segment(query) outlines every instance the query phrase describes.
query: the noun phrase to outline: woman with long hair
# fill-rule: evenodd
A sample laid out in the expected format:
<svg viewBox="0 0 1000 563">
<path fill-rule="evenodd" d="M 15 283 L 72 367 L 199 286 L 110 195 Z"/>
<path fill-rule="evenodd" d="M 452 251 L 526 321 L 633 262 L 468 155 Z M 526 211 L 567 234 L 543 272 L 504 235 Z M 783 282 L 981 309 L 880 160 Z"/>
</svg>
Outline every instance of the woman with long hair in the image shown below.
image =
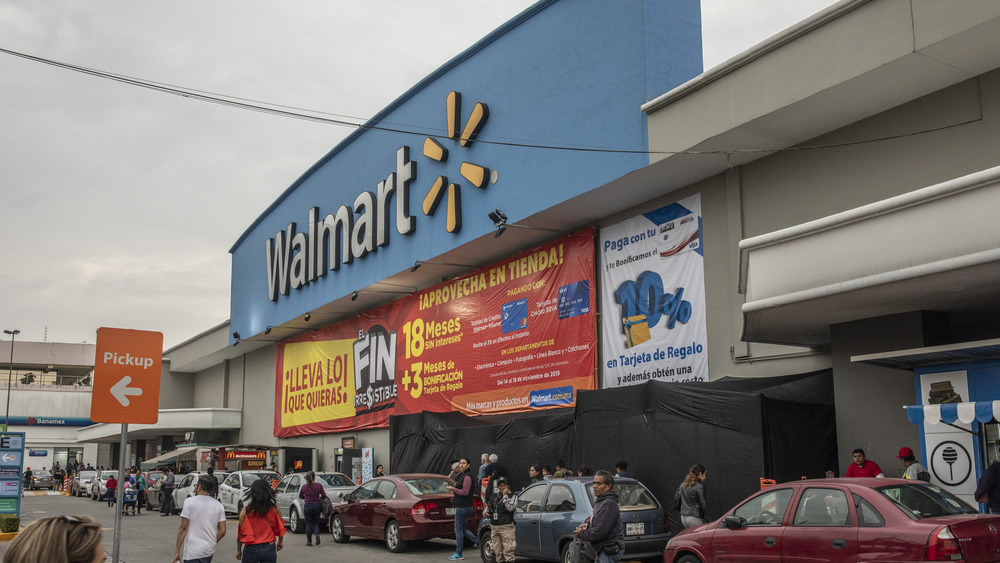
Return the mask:
<svg viewBox="0 0 1000 563">
<path fill-rule="evenodd" d="M 243 499 L 244 505 L 239 514 L 237 539 L 237 557 L 244 563 L 273 563 L 277 561 L 277 551 L 283 550 L 283 538 L 285 531 L 281 514 L 276 505 L 275 494 L 269 483 L 261 478 L 252 483 Z"/>
<path fill-rule="evenodd" d="M 690 469 L 682 484 L 678 488 L 674 498 L 681 517 L 682 524 L 686 528 L 706 523 L 709 519 L 704 486 L 703 482 L 706 477 L 706 471 L 704 466 L 700 464 L 695 464 Z"/>
<path fill-rule="evenodd" d="M 301 488 L 298 495 L 303 501 L 304 505 L 303 509 L 305 522 L 305 531 L 307 539 L 306 546 L 312 546 L 312 536 L 315 535 L 315 542 L 317 546 L 321 543 L 320 533 L 320 526 L 319 522 L 322 511 L 322 499 L 327 498 L 324 487 L 320 484 L 315 482 L 315 473 L 312 471 L 308 471 L 305 476 L 307 484 Z"/>
<path fill-rule="evenodd" d="M 39 519 L 25 528 L 10 544 L 2 560 L 11 563 L 104 563 L 105 557 L 101 526 L 97 521 L 85 516 L 53 516 Z"/>
</svg>

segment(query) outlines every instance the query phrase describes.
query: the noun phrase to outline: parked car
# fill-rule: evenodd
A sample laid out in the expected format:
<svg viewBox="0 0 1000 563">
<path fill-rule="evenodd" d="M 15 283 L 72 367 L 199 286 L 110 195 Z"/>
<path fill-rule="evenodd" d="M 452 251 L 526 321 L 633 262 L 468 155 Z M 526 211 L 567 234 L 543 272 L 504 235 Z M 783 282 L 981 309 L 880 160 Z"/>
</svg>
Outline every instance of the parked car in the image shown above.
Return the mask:
<svg viewBox="0 0 1000 563">
<path fill-rule="evenodd" d="M 33 490 L 38 489 L 46 489 L 51 490 L 55 488 L 55 483 L 52 472 L 45 470 L 38 470 L 32 472 L 31 482 L 27 487 Z"/>
<path fill-rule="evenodd" d="M 145 494 L 146 498 L 146 509 L 157 509 L 162 504 L 164 499 L 159 482 L 164 476 L 164 472 L 160 470 L 151 470 L 143 473 L 146 479 L 147 485 L 147 489 Z"/>
<path fill-rule="evenodd" d="M 197 471 L 186 474 L 176 485 L 173 493 L 174 503 L 174 514 L 179 514 L 183 507 L 184 501 L 188 498 L 196 495 L 195 486 L 200 476 L 208 473 L 204 471 Z M 215 471 L 214 475 L 220 483 L 225 480 L 230 472 Z"/>
<path fill-rule="evenodd" d="M 91 481 L 97 477 L 98 473 L 97 471 L 87 470 L 83 470 L 76 473 L 71 481 L 70 490 L 71 495 L 78 497 L 85 496 L 88 492 Z"/>
<path fill-rule="evenodd" d="M 90 485 L 90 495 L 93 500 L 105 500 L 106 498 L 107 490 L 106 483 L 113 475 L 117 480 L 118 474 L 118 470 L 102 470 L 96 479 L 93 480 Z"/>
<path fill-rule="evenodd" d="M 786 561 L 960 561 L 975 563 L 1000 560 L 1000 516 L 979 514 L 977 510 L 938 486 L 922 481 L 898 479 L 855 478 L 844 479 L 803 480 L 773 486 L 754 494 L 713 522 L 683 530 L 670 540 L 663 554 L 664 563 L 706 563 L 725 560 Z"/>
<path fill-rule="evenodd" d="M 277 483 L 282 479 L 276 472 L 261 470 L 242 470 L 233 472 L 220 483 L 218 500 L 222 503 L 225 510 L 230 513 L 239 513 L 243 505 L 243 498 L 252 483 L 260 478 Z"/>
<path fill-rule="evenodd" d="M 304 510 L 304 502 L 299 497 L 299 490 L 306 484 L 305 473 L 287 474 L 276 488 L 277 503 L 284 519 L 288 524 L 288 528 L 294 533 L 303 533 L 305 529 Z M 320 522 L 325 524 L 329 518 L 333 503 L 340 501 L 344 495 L 349 493 L 355 489 L 356 485 L 347 475 L 340 473 L 316 473 L 316 482 L 322 485 L 331 502 L 324 505 L 325 509 L 320 518 Z"/>
<path fill-rule="evenodd" d="M 591 516 L 596 499 L 593 490 L 593 476 L 544 480 L 531 484 L 518 494 L 517 507 L 514 516 L 516 544 L 515 556 L 542 560 L 568 562 L 575 528 Z M 625 550 L 621 561 L 660 557 L 669 537 L 669 520 L 663 507 L 652 493 L 640 482 L 633 479 L 614 478 L 614 491 L 619 495 L 619 504 L 625 535 Z M 480 523 L 478 533 L 481 557 L 485 563 L 495 563 L 490 536 L 491 528 L 489 519 L 484 518 Z"/>
<path fill-rule="evenodd" d="M 352 535 L 383 540 L 390 551 L 397 553 L 405 550 L 409 541 L 437 538 L 455 538 L 453 495 L 447 488 L 455 482 L 443 475 L 429 474 L 401 474 L 375 478 L 359 486 L 344 496 L 342 501 L 333 506 L 328 525 L 336 543 L 346 543 Z M 474 512 L 469 521 L 469 531 L 475 531 L 482 514 L 483 504 L 477 497 L 474 501 Z"/>
</svg>

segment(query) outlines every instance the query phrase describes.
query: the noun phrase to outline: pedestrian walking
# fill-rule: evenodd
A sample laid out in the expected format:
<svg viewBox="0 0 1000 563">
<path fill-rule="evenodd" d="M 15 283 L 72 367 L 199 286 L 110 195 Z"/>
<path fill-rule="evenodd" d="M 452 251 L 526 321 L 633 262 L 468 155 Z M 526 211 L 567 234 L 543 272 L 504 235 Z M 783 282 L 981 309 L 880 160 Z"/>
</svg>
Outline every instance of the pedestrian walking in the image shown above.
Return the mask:
<svg viewBox="0 0 1000 563">
<path fill-rule="evenodd" d="M 137 514 L 141 516 L 141 510 L 148 501 L 146 496 L 146 492 L 148 488 L 148 484 L 146 480 L 145 475 L 140 473 L 136 479 L 137 501 Z"/>
<path fill-rule="evenodd" d="M 114 505 L 116 501 L 116 492 L 118 481 L 113 475 L 108 478 L 106 482 L 106 492 L 107 506 L 110 507 Z"/>
<path fill-rule="evenodd" d="M 226 515 L 222 504 L 211 496 L 214 477 L 201 474 L 195 486 L 195 496 L 186 499 L 183 505 L 174 558 L 171 563 L 211 563 L 218 543 L 226 535 Z"/>
<path fill-rule="evenodd" d="M 709 519 L 704 483 L 706 476 L 706 471 L 703 465 L 695 464 L 690 468 L 689 472 L 675 493 L 674 499 L 681 518 L 682 525 L 687 528 L 706 523 Z"/>
<path fill-rule="evenodd" d="M 613 490 L 614 482 L 614 477 L 609 471 L 600 470 L 595 473 L 592 486 L 596 499 L 592 516 L 575 529 L 575 535 L 583 540 L 590 542 L 596 554 L 595 563 L 618 563 L 624 550 L 624 533 L 620 514 L 618 494 Z"/>
<path fill-rule="evenodd" d="M 312 471 L 308 471 L 305 476 L 307 484 L 300 489 L 298 497 L 304 501 L 303 511 L 305 520 L 306 546 L 312 546 L 312 536 L 315 535 L 315 542 L 318 547 L 321 541 L 320 532 L 320 526 L 319 522 L 322 511 L 322 500 L 327 498 L 324 487 L 320 484 L 315 482 L 315 473 Z"/>
<path fill-rule="evenodd" d="M 277 561 L 277 551 L 283 550 L 283 539 L 285 531 L 281 514 L 276 505 L 275 494 L 268 482 L 262 479 L 253 482 L 244 498 L 244 507 L 239 513 L 236 557 L 244 563 L 273 563 Z"/>
<path fill-rule="evenodd" d="M 508 481 L 505 477 L 499 477 L 496 481 L 498 491 L 492 495 L 487 503 L 484 515 L 490 519 L 491 529 L 491 541 L 496 563 L 511 563 L 515 561 L 516 540 L 513 516 L 516 506 L 516 496 L 511 493 Z"/>
<path fill-rule="evenodd" d="M 168 516 L 172 514 L 174 508 L 173 491 L 175 487 L 175 476 L 169 466 L 165 468 L 164 473 L 159 482 L 161 485 L 162 501 L 159 508 L 161 516 Z"/>
<path fill-rule="evenodd" d="M 9 545 L 3 558 L 4 563 L 50 563 L 55 562 L 88 563 L 103 563 L 106 558 L 102 541 L 102 531 L 101 524 L 86 516 L 52 516 L 39 519 L 22 530 Z"/>
<path fill-rule="evenodd" d="M 448 490 L 454 493 L 453 504 L 455 511 L 455 518 L 454 527 L 456 538 L 456 553 L 449 557 L 449 560 L 463 560 L 464 540 L 469 539 L 473 545 L 478 545 L 478 539 L 467 527 L 468 521 L 473 511 L 473 500 L 477 492 L 474 486 L 473 477 L 469 474 L 470 464 L 467 458 L 461 458 L 458 463 L 457 469 L 459 473 L 455 481 L 457 486 L 447 486 Z"/>
<path fill-rule="evenodd" d="M 974 497 L 978 503 L 982 503 L 987 505 L 987 513 L 1000 514 L 1000 460 L 991 464 L 982 475 L 977 483 L 977 487 L 974 493 Z"/>
</svg>

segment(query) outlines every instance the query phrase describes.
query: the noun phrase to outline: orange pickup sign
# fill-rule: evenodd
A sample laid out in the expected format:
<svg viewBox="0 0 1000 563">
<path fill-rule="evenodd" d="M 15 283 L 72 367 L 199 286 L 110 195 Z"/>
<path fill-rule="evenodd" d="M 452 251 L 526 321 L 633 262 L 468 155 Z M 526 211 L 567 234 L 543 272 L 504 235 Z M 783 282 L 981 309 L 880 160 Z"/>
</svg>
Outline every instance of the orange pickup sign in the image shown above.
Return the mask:
<svg viewBox="0 0 1000 563">
<path fill-rule="evenodd" d="M 157 423 L 163 337 L 162 333 L 146 331 L 102 327 L 98 329 L 92 397 L 91 418 L 93 422 L 151 424 Z"/>
</svg>

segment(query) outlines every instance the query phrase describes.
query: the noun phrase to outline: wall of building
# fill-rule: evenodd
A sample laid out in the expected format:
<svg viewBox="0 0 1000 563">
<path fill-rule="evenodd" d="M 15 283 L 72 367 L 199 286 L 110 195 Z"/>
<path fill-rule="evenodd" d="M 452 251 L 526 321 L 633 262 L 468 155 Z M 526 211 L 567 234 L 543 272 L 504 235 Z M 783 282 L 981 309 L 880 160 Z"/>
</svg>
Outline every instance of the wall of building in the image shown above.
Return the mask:
<svg viewBox="0 0 1000 563">
<path fill-rule="evenodd" d="M 223 362 L 198 373 L 194 379 L 193 404 L 194 408 L 217 407 L 223 407 L 226 400 L 227 371 L 228 363 Z"/>
</svg>

